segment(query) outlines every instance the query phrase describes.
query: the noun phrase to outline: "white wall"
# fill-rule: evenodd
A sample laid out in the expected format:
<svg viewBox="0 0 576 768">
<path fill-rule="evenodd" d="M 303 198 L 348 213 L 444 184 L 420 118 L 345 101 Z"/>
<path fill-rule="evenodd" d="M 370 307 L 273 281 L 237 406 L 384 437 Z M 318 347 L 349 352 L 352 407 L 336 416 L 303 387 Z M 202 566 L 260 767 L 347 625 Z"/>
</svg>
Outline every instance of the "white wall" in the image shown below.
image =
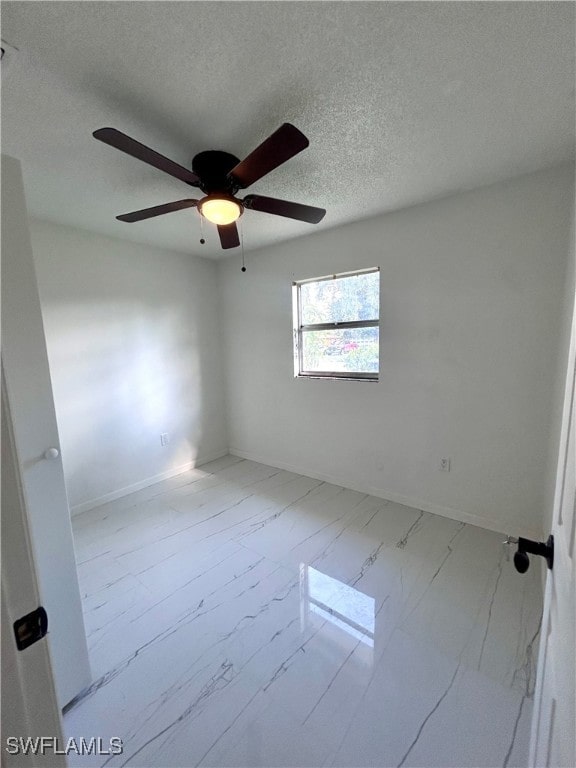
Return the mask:
<svg viewBox="0 0 576 768">
<path fill-rule="evenodd" d="M 230 446 L 232 452 L 504 532 L 540 536 L 547 499 L 547 462 L 552 424 L 553 400 L 573 190 L 573 168 L 564 166 L 320 233 L 248 255 L 248 273 L 242 274 L 235 259 L 220 264 L 224 313 Z M 293 379 L 291 281 L 372 266 L 381 267 L 381 371 L 379 383 Z M 438 471 L 439 458 L 451 456 L 451 472 Z"/>
<path fill-rule="evenodd" d="M 83 511 L 98 502 L 112 498 L 227 452 L 221 350 L 215 263 L 191 256 L 144 246 L 38 220 L 31 220 L 31 231 L 69 499 L 73 511 Z M 170 445 L 161 447 L 160 433 L 170 433 Z"/>
</svg>

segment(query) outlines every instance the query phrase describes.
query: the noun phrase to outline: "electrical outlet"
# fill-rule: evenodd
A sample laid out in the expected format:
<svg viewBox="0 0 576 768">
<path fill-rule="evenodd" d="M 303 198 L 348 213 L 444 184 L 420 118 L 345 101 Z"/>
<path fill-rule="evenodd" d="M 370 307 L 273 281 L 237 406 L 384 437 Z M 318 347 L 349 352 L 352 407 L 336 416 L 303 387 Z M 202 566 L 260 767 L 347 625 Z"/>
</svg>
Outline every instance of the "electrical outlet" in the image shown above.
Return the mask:
<svg viewBox="0 0 576 768">
<path fill-rule="evenodd" d="M 167 446 L 169 443 L 169 433 L 161 433 L 160 438 L 161 446 Z"/>
<path fill-rule="evenodd" d="M 441 458 L 440 461 L 439 469 L 442 471 L 450 471 L 450 465 L 451 461 L 449 457 L 445 458 Z"/>
</svg>

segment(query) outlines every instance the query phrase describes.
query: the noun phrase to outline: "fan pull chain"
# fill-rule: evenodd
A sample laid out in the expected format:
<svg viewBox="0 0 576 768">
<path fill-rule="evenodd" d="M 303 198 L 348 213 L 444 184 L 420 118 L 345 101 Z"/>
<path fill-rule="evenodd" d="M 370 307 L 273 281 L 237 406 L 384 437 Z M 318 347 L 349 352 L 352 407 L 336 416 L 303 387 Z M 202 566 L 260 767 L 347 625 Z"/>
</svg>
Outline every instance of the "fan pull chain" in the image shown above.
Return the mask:
<svg viewBox="0 0 576 768">
<path fill-rule="evenodd" d="M 246 272 L 245 260 L 244 253 L 243 229 L 243 226 L 241 221 L 239 222 L 240 226 L 239 228 L 240 230 L 241 252 L 242 256 L 242 266 L 241 270 L 242 272 Z"/>
<path fill-rule="evenodd" d="M 200 225 L 201 233 L 200 244 L 205 244 L 205 242 L 203 230 L 203 216 L 200 212 Z"/>
</svg>

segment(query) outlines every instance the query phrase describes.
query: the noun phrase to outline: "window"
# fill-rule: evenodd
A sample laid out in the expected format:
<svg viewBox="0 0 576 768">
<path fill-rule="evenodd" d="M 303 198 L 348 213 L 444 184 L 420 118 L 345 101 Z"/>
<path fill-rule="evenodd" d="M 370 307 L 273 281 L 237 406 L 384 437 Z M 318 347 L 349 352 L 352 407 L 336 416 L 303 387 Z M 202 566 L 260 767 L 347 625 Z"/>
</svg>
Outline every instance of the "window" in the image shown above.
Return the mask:
<svg viewBox="0 0 576 768">
<path fill-rule="evenodd" d="M 378 380 L 379 366 L 379 268 L 374 268 L 357 272 L 340 274 L 297 282 L 293 285 L 294 318 L 295 376 L 308 377 Z"/>
</svg>

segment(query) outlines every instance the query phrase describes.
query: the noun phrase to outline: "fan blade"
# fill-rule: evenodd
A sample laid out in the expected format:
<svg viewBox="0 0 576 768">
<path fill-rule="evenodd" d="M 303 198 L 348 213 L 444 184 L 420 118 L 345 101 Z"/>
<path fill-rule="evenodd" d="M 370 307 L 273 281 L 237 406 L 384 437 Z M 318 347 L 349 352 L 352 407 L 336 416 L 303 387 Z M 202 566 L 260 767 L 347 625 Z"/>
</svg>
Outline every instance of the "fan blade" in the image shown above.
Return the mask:
<svg viewBox="0 0 576 768">
<path fill-rule="evenodd" d="M 309 146 L 309 140 L 294 126 L 289 123 L 285 123 L 272 134 L 243 160 L 230 171 L 228 175 L 239 184 L 240 188 L 246 188 L 262 177 Z"/>
<path fill-rule="evenodd" d="M 132 223 L 165 214 L 175 211 L 196 206 L 199 201 L 192 199 L 185 199 L 156 206 L 125 214 L 115 217 L 120 221 Z"/>
<path fill-rule="evenodd" d="M 259 195 L 249 195 L 243 199 L 243 203 L 246 208 L 267 213 L 286 217 L 302 221 L 313 224 L 319 223 L 327 212 L 323 209 Z"/>
<path fill-rule="evenodd" d="M 193 186 L 199 186 L 200 180 L 196 174 L 117 130 L 106 126 L 93 132 L 93 136 L 97 139 L 146 163 Z"/>
<path fill-rule="evenodd" d="M 217 227 L 221 243 L 223 249 L 227 249 L 239 246 L 240 242 L 236 224 L 234 222 L 227 225 L 220 225 Z"/>
</svg>

